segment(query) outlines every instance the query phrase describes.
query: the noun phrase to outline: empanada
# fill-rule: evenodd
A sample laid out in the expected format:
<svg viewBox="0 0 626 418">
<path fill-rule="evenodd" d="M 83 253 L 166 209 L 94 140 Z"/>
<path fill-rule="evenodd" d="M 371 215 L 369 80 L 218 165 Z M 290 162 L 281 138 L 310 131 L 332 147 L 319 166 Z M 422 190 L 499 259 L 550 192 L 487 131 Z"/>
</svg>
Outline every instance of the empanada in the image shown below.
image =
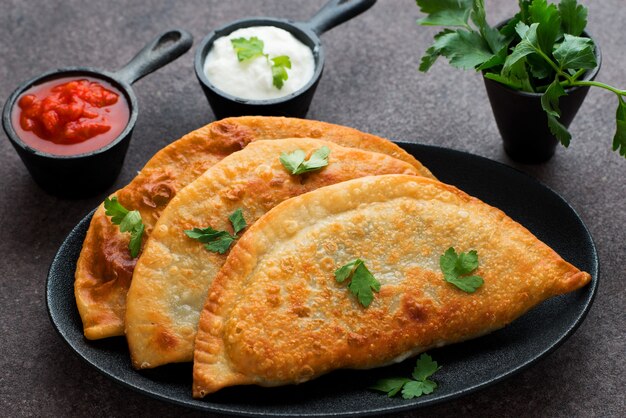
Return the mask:
<svg viewBox="0 0 626 418">
<path fill-rule="evenodd" d="M 428 349 L 473 338 L 505 326 L 535 305 L 552 296 L 578 289 L 590 281 L 590 275 L 575 268 L 524 228 L 500 211 L 449 185 L 425 178 L 399 175 L 388 175 L 357 179 L 318 189 L 280 204 L 255 223 L 238 242 L 210 288 L 201 317 L 195 346 L 193 395 L 197 398 L 231 385 L 253 384 L 268 386 L 301 383 L 338 368 L 372 368 L 397 362 Z M 473 293 L 467 293 L 445 281 L 440 266 L 440 258 L 451 246 L 459 252 L 477 251 L 480 266 L 475 273 L 484 279 L 484 284 Z M 336 269 L 359 257 L 382 286 L 367 309 L 333 276 Z"/>
<path fill-rule="evenodd" d="M 289 118 L 267 117 L 243 117 L 226 119 L 212 123 L 192 132 L 158 152 L 146 165 L 130 184 L 114 193 L 122 205 L 131 210 L 140 210 L 145 228 L 145 238 L 149 236 L 162 211 L 175 194 L 209 168 L 226 156 L 241 149 L 254 140 L 299 137 L 322 138 L 345 146 L 359 148 L 388 154 L 412 164 L 421 175 L 432 177 L 429 171 L 410 155 L 390 141 L 346 127 L 315 121 Z M 98 339 L 112 336 L 123 335 L 126 298 L 136 260 L 130 257 L 128 249 L 129 234 L 121 232 L 105 215 L 103 205 L 99 205 L 93 217 L 82 248 L 75 275 L 75 296 L 79 312 L 82 318 L 85 336 L 89 339 Z"/>
<path fill-rule="evenodd" d="M 149 368 L 172 362 L 191 361 L 198 319 L 210 284 L 228 255 L 209 251 L 200 243 L 186 236 L 183 231 L 206 227 L 233 232 L 228 217 L 238 209 L 242 209 L 246 223 L 250 225 L 277 204 L 285 200 L 320 187 L 359 177 L 384 174 L 420 174 L 414 166 L 387 155 L 339 146 L 330 142 L 302 138 L 253 142 L 244 149 L 225 158 L 207 171 L 195 181 L 179 192 L 161 214 L 135 268 L 132 282 L 127 296 L 126 333 L 133 365 L 138 368 Z M 300 175 L 291 175 L 278 159 L 282 153 L 290 153 L 299 149 L 309 155 L 324 146 L 331 150 L 327 166 L 318 171 Z"/>
</svg>

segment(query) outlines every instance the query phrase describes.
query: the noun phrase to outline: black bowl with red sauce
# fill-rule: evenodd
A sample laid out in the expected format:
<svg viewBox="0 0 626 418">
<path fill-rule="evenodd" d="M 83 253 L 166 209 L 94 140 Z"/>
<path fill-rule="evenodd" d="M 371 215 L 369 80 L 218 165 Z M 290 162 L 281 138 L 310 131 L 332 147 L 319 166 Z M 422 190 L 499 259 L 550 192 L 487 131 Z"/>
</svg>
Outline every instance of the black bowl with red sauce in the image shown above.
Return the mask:
<svg viewBox="0 0 626 418">
<path fill-rule="evenodd" d="M 131 61 L 118 71 L 112 72 L 85 67 L 72 67 L 49 71 L 22 84 L 12 93 L 5 104 L 2 116 L 2 123 L 8 138 L 36 183 L 48 193 L 63 197 L 84 197 L 96 195 L 112 185 L 120 173 L 138 115 L 137 99 L 131 87 L 132 83 L 177 58 L 191 48 L 192 38 L 188 32 L 181 30 L 173 30 L 162 33 L 140 51 Z M 80 97 L 67 97 L 72 87 Z M 64 89 L 62 84 L 77 82 Z"/>
</svg>

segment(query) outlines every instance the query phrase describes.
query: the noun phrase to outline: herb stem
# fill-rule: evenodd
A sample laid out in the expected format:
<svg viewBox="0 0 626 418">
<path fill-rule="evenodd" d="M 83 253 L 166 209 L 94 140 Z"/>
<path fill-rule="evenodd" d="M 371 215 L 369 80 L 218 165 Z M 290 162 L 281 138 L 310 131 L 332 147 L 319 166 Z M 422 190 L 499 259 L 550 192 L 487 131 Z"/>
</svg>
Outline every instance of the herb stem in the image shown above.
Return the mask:
<svg viewBox="0 0 626 418">
<path fill-rule="evenodd" d="M 593 86 L 603 88 L 621 96 L 626 96 L 626 90 L 620 90 L 606 84 L 600 82 L 594 81 L 580 81 L 572 80 L 574 81 L 570 81 L 570 85 L 573 86 Z"/>
</svg>

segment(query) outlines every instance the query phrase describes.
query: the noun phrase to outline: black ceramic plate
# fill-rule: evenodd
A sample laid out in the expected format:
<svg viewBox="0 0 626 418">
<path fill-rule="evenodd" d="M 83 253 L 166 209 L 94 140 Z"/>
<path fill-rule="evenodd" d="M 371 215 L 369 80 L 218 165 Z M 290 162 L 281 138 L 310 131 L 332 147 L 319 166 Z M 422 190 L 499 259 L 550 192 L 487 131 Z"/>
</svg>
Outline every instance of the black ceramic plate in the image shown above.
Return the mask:
<svg viewBox="0 0 626 418">
<path fill-rule="evenodd" d="M 140 392 L 170 402 L 207 411 L 255 416 L 367 415 L 401 411 L 438 403 L 462 396 L 495 383 L 528 367 L 560 345 L 580 324 L 590 308 L 598 283 L 598 258 L 591 236 L 576 212 L 558 195 L 534 179 L 505 165 L 480 157 L 452 150 L 415 144 L 400 144 L 428 167 L 440 180 L 454 185 L 500 209 L 525 226 L 567 260 L 593 275 L 592 283 L 581 290 L 546 301 L 505 328 L 480 338 L 428 352 L 444 367 L 435 374 L 439 387 L 433 394 L 412 400 L 390 399 L 384 394 L 366 389 L 380 377 L 409 376 L 414 364 L 414 358 L 393 366 L 365 371 L 337 371 L 302 385 L 274 388 L 262 388 L 252 386 L 227 388 L 198 401 L 191 397 L 191 364 L 180 364 L 139 372 L 132 369 L 125 341 L 122 337 L 98 341 L 88 341 L 83 338 L 81 323 L 74 301 L 73 288 L 75 266 L 91 216 L 84 218 L 67 237 L 52 262 L 47 283 L 47 303 L 52 322 L 63 338 L 78 355 L 98 370 L 114 380 Z"/>
</svg>

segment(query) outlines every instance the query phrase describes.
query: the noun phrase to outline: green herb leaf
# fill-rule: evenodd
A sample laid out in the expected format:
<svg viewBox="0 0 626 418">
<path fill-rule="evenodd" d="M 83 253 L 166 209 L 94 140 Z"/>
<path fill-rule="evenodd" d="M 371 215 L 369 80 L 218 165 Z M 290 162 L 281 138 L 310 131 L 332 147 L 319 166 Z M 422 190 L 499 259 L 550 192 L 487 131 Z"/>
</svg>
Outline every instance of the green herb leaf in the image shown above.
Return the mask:
<svg viewBox="0 0 626 418">
<path fill-rule="evenodd" d="M 533 0 L 533 1 L 529 8 L 531 21 L 538 24 L 537 31 L 537 38 L 540 49 L 549 56 L 553 48 L 555 42 L 561 33 L 561 17 L 556 5 L 547 3 L 547 0 Z"/>
<path fill-rule="evenodd" d="M 290 153 L 281 153 L 279 160 L 284 167 L 293 175 L 297 175 L 317 170 L 328 165 L 328 157 L 331 151 L 327 146 L 323 146 L 312 154 L 308 160 L 304 160 L 306 155 L 304 151 L 299 149 Z"/>
<path fill-rule="evenodd" d="M 614 151 L 618 151 L 621 156 L 626 157 L 626 103 L 622 97 L 618 96 L 618 107 L 616 113 L 616 132 L 614 136 L 613 141 L 612 147 Z"/>
<path fill-rule="evenodd" d="M 412 374 L 413 378 L 418 381 L 424 381 L 440 369 L 436 361 L 433 361 L 431 356 L 425 353 L 423 353 L 418 359 L 415 367 Z"/>
<path fill-rule="evenodd" d="M 194 228 L 191 230 L 185 230 L 184 233 L 189 237 L 198 241 L 202 243 L 208 243 L 218 239 L 225 235 L 231 235 L 226 231 L 219 231 L 209 226 L 205 228 Z"/>
<path fill-rule="evenodd" d="M 402 390 L 402 397 L 405 399 L 412 399 L 423 395 L 432 393 L 437 386 L 435 382 L 428 380 L 426 381 L 411 381 L 405 384 Z"/>
<path fill-rule="evenodd" d="M 561 26 L 564 33 L 576 36 L 580 36 L 584 30 L 587 24 L 587 16 L 588 12 L 587 8 L 582 5 L 578 5 L 576 0 L 561 0 L 558 6 L 561 16 Z"/>
<path fill-rule="evenodd" d="M 433 45 L 427 49 L 425 53 L 420 62 L 419 71 L 423 72 L 427 72 L 432 66 L 435 62 L 439 56 L 443 55 L 442 51 L 445 47 L 447 43 L 445 37 L 450 35 L 455 32 L 449 29 L 445 29 L 434 36 L 435 41 Z"/>
<path fill-rule="evenodd" d="M 247 227 L 247 224 L 243 216 L 243 213 L 241 209 L 237 209 L 228 218 L 232 225 L 234 232 L 233 236 L 227 231 L 214 229 L 210 226 L 205 228 L 194 228 L 190 230 L 185 230 L 184 232 L 188 237 L 205 244 L 205 248 L 210 251 L 224 254 L 238 237 L 238 233 Z"/>
<path fill-rule="evenodd" d="M 129 247 L 130 254 L 132 258 L 136 258 L 139 253 L 141 248 L 142 238 L 145 228 L 142 222 L 140 225 L 130 231 L 131 233 L 131 238 L 129 243 Z"/>
<path fill-rule="evenodd" d="M 530 54 L 536 53 L 537 49 L 537 30 L 538 24 L 534 23 L 530 27 L 520 21 L 516 27 L 517 32 L 521 38 L 521 40 L 516 46 L 510 55 L 508 56 L 504 65 L 503 72 L 510 71 L 510 68 L 520 60 Z"/>
<path fill-rule="evenodd" d="M 417 0 L 416 2 L 422 12 L 429 15 L 418 20 L 418 24 L 428 26 L 455 26 L 466 27 L 470 13 L 472 9 L 473 0 Z"/>
<path fill-rule="evenodd" d="M 432 393 L 437 387 L 437 383 L 428 378 L 441 368 L 438 365 L 429 355 L 424 353 L 419 358 L 416 363 L 416 366 L 412 373 L 413 379 L 403 378 L 398 377 L 381 379 L 375 383 L 370 389 L 386 392 L 389 397 L 392 397 L 401 391 L 403 399 L 410 399 Z"/>
<path fill-rule="evenodd" d="M 373 291 L 379 292 L 381 285 L 367 268 L 361 259 L 355 259 L 346 264 L 335 271 L 335 278 L 337 282 L 342 283 L 350 277 L 350 281 L 348 287 L 352 294 L 355 295 L 362 306 L 367 307 L 370 305 L 374 298 Z"/>
<path fill-rule="evenodd" d="M 221 235 L 214 240 L 204 245 L 206 249 L 212 252 L 216 252 L 220 254 L 223 254 L 228 251 L 228 250 L 237 237 L 227 233 Z"/>
<path fill-rule="evenodd" d="M 563 146 L 568 147 L 570 143 L 571 139 L 571 135 L 565 126 L 559 122 L 559 120 L 554 116 L 548 113 L 548 126 L 551 132 L 560 142 Z"/>
<path fill-rule="evenodd" d="M 471 251 L 467 253 L 463 253 L 457 254 L 454 248 L 450 247 L 440 258 L 440 267 L 444 275 L 444 279 L 467 293 L 472 293 L 484 284 L 484 280 L 479 276 L 466 276 L 472 273 L 478 268 L 478 257 L 476 251 Z"/>
<path fill-rule="evenodd" d="M 559 98 L 566 95 L 566 93 L 563 88 L 559 81 L 557 76 L 554 81 L 550 84 L 548 88 L 541 98 L 541 103 L 543 110 L 547 112 L 548 114 L 558 118 L 560 117 Z"/>
<path fill-rule="evenodd" d="M 106 216 L 111 217 L 111 222 L 116 225 L 120 225 L 120 224 L 129 211 L 120 204 L 116 196 L 110 199 L 108 198 L 105 199 L 104 204 L 105 212 Z"/>
<path fill-rule="evenodd" d="M 119 224 L 120 230 L 122 232 L 130 232 L 142 225 L 142 221 L 140 213 L 136 210 L 131 211 L 125 216 Z"/>
<path fill-rule="evenodd" d="M 492 58 L 493 54 L 489 46 L 479 33 L 475 32 L 470 32 L 463 30 L 459 30 L 451 34 L 441 38 L 442 43 L 446 43 L 441 50 L 442 55 L 446 56 L 449 60 L 450 65 L 457 68 L 466 69 L 472 69 L 479 66 Z"/>
<path fill-rule="evenodd" d="M 561 69 L 572 69 L 576 70 L 583 69 L 592 69 L 596 67 L 597 63 L 594 51 L 594 44 L 592 40 L 588 38 L 578 37 L 567 34 L 564 35 L 564 40 L 554 51 L 553 55 L 559 64 Z"/>
<path fill-rule="evenodd" d="M 302 150 L 298 149 L 290 153 L 284 153 L 286 152 L 281 153 L 279 159 L 282 165 L 292 174 L 296 174 L 299 168 L 304 161 L 306 157 L 306 153 Z"/>
<path fill-rule="evenodd" d="M 273 63 L 272 67 L 273 85 L 280 89 L 283 87 L 284 83 L 288 78 L 288 74 L 286 69 L 291 69 L 291 62 L 289 56 L 283 55 L 271 59 Z"/>
<path fill-rule="evenodd" d="M 505 63 L 508 52 L 508 48 L 509 47 L 505 46 L 495 54 L 489 59 L 476 68 L 477 71 L 481 71 L 485 70 L 490 69 L 497 66 L 502 65 Z"/>
<path fill-rule="evenodd" d="M 229 216 L 229 219 L 233 227 L 233 229 L 236 236 L 239 232 L 247 227 L 247 224 L 243 216 L 243 213 L 241 208 L 240 208 L 235 211 Z"/>
<path fill-rule="evenodd" d="M 385 379 L 381 379 L 369 388 L 372 389 L 377 390 L 382 392 L 386 392 L 389 397 L 393 397 L 402 389 L 405 384 L 412 381 L 411 379 L 407 378 L 389 378 Z"/>
<path fill-rule="evenodd" d="M 256 57 L 260 56 L 264 56 L 263 50 L 264 48 L 264 42 L 257 37 L 252 37 L 248 39 L 242 37 L 242 38 L 231 39 L 231 43 L 237 55 L 237 57 L 240 62 Z"/>
<path fill-rule="evenodd" d="M 498 30 L 493 28 L 487 23 L 484 2 L 484 0 L 474 0 L 471 15 L 472 20 L 479 29 L 480 33 L 489 46 L 492 53 L 496 54 L 501 50 L 507 46 L 506 38 Z"/>
<path fill-rule="evenodd" d="M 136 210 L 130 211 L 121 205 L 116 197 L 110 198 L 112 199 L 106 198 L 104 202 L 105 214 L 111 217 L 111 222 L 115 225 L 119 225 L 120 229 L 120 232 L 130 232 L 131 238 L 128 246 L 131 257 L 133 258 L 137 257 L 141 248 L 142 237 L 145 230 L 140 213 Z"/>
</svg>

